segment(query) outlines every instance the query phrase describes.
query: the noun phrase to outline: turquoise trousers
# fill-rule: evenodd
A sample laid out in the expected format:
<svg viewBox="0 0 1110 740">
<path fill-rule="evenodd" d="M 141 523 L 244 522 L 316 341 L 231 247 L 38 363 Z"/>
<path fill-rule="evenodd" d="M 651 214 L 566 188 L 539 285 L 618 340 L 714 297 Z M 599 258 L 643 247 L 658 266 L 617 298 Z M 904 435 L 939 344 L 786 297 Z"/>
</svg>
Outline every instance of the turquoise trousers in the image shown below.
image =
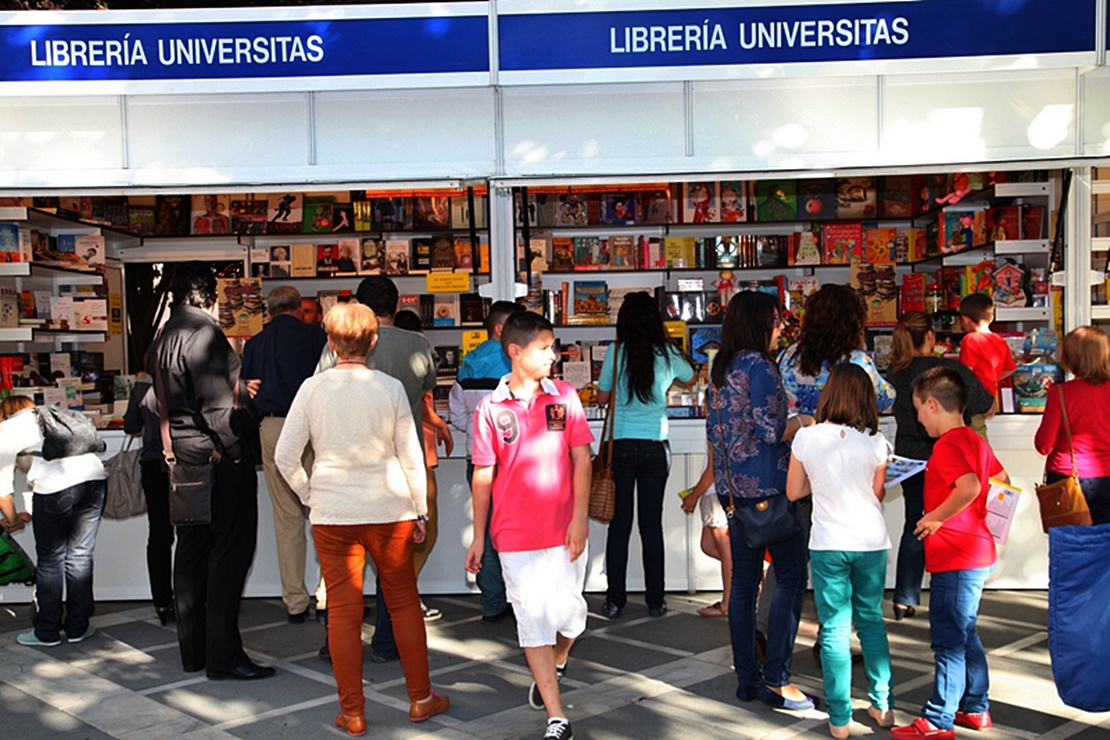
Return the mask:
<svg viewBox="0 0 1110 740">
<path fill-rule="evenodd" d="M 872 706 L 884 711 L 892 707 L 890 651 L 882 615 L 882 608 L 888 551 L 855 552 L 814 550 L 810 555 L 817 613 L 821 626 L 821 656 L 824 686 L 830 721 L 835 726 L 847 726 L 851 719 L 851 683 L 852 671 L 850 645 L 853 622 L 860 640 L 868 683 L 868 696 Z"/>
</svg>

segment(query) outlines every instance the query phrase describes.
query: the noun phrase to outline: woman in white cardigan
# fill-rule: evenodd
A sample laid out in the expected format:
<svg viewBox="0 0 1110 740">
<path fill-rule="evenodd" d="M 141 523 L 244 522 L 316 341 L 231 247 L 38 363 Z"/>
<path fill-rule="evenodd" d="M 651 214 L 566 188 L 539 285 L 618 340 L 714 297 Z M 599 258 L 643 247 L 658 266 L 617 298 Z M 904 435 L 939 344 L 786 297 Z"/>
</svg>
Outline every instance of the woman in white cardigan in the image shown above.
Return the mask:
<svg viewBox="0 0 1110 740">
<path fill-rule="evenodd" d="M 390 613 L 410 699 L 410 719 L 416 723 L 446 710 L 450 700 L 431 691 L 425 630 L 413 563 L 413 544 L 424 540 L 426 513 L 426 475 L 416 426 L 401 382 L 366 366 L 365 358 L 377 339 L 378 322 L 372 310 L 361 304 L 340 304 L 330 310 L 323 321 L 330 347 L 337 355 L 336 366 L 304 381 L 293 401 L 275 449 L 275 464 L 310 511 L 313 536 L 328 591 L 328 636 L 341 707 L 336 724 L 355 737 L 365 733 L 361 635 L 363 576 L 367 552 L 374 561 Z M 315 453 L 311 472 L 304 470 L 301 456 L 309 443 Z"/>
</svg>

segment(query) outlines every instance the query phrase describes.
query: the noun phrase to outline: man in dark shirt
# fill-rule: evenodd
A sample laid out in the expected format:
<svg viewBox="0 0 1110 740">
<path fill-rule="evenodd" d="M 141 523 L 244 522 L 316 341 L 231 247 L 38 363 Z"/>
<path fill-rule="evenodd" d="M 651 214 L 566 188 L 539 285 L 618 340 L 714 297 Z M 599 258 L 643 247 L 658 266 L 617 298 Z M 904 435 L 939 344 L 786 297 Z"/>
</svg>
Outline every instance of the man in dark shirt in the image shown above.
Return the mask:
<svg viewBox="0 0 1110 740">
<path fill-rule="evenodd" d="M 174 584 L 179 644 L 185 672 L 206 670 L 212 680 L 264 678 L 275 674 L 274 668 L 253 664 L 243 649 L 238 622 L 240 599 L 255 550 L 257 533 L 257 481 L 255 470 L 257 423 L 246 384 L 239 382 L 240 361 L 215 321 L 216 279 L 210 266 L 197 262 L 180 264 L 172 274 L 173 303 L 169 320 L 151 349 L 149 366 L 155 378 L 155 390 L 165 403 L 173 451 L 180 464 L 203 465 L 217 458 L 213 479 L 211 524 L 178 526 L 174 571 Z"/>
<path fill-rule="evenodd" d="M 262 463 L 272 504 L 279 569 L 282 585 L 282 597 L 291 623 L 303 623 L 308 613 L 310 597 L 305 585 L 306 542 L 305 523 L 308 511 L 277 469 L 274 460 L 274 449 L 283 427 L 285 417 L 300 386 L 306 378 L 312 375 L 327 340 L 325 332 L 317 325 L 304 322 L 301 295 L 292 286 L 278 286 L 268 294 L 267 306 L 271 321 L 265 329 L 246 343 L 243 355 L 243 379 L 262 381 L 253 402 L 261 419 L 260 432 Z M 306 461 L 306 469 L 311 469 L 311 461 Z"/>
</svg>

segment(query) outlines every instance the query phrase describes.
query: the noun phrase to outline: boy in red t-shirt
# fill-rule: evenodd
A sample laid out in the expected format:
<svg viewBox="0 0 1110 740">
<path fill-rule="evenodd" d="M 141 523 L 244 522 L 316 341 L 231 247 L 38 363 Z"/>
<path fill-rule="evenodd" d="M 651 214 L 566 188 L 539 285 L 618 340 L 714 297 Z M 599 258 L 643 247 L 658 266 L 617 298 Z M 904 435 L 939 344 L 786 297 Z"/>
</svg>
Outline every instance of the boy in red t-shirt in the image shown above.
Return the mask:
<svg viewBox="0 0 1110 740">
<path fill-rule="evenodd" d="M 961 322 L 966 333 L 960 344 L 959 360 L 972 371 L 987 390 L 997 399 L 1000 381 L 1014 373 L 1016 365 L 1008 344 L 1000 337 L 991 331 L 990 326 L 994 319 L 994 306 L 992 298 L 987 294 L 977 293 L 963 299 L 960 304 Z M 986 441 L 986 420 L 995 414 L 993 409 L 986 414 L 972 416 L 971 423 L 972 429 Z"/>
<path fill-rule="evenodd" d="M 896 740 L 920 738 L 955 739 L 954 724 L 981 730 L 991 727 L 988 697 L 989 681 L 987 660 L 975 626 L 983 585 L 996 559 L 995 544 L 986 524 L 986 503 L 992 477 L 1008 483 L 1010 479 L 986 442 L 964 424 L 963 416 L 966 405 L 966 389 L 959 373 L 949 367 L 935 367 L 921 374 L 913 382 L 913 401 L 919 421 L 931 437 L 938 438 L 925 470 L 924 499 L 925 514 L 918 522 L 914 533 L 925 542 L 926 569 L 932 574 L 929 605 L 931 640 L 936 665 L 932 697 L 923 705 L 922 716 L 909 725 L 893 728 L 890 735 Z"/>
<path fill-rule="evenodd" d="M 474 509 L 473 541 L 466 554 L 466 570 L 478 574 L 484 550 L 486 521 L 501 564 L 508 600 L 513 606 L 519 638 L 534 679 L 528 698 L 534 709 L 547 709 L 548 720 L 544 738 L 566 740 L 574 736 L 562 706 L 558 682 L 564 672 L 571 645 L 586 627 L 587 605 L 582 594 L 586 570 L 587 517 L 590 481 L 590 445 L 593 440 L 576 390 L 571 384 L 547 378 L 555 361 L 553 325 L 537 313 L 521 312 L 506 319 L 500 341 L 511 362 L 512 370 L 478 406 L 474 421 L 472 497 Z M 493 516 L 489 515 L 492 494 Z"/>
</svg>

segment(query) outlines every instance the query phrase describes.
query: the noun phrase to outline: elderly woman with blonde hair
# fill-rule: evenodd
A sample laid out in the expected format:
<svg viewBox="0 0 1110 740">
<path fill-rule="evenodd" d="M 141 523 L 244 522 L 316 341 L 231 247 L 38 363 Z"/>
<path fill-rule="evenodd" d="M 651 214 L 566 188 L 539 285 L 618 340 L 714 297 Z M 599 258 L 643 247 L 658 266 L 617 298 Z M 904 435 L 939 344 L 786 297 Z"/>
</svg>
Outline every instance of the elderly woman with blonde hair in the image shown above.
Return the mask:
<svg viewBox="0 0 1110 740">
<path fill-rule="evenodd" d="M 367 367 L 365 358 L 377 339 L 378 321 L 371 309 L 358 303 L 336 304 L 322 322 L 337 361 L 334 367 L 304 381 L 294 399 L 275 449 L 275 460 L 280 471 L 310 511 L 313 536 L 328 590 L 328 635 L 341 708 L 335 724 L 355 737 L 365 733 L 361 638 L 363 575 L 367 553 L 373 559 L 390 612 L 410 700 L 410 719 L 417 723 L 448 709 L 449 699 L 431 690 L 425 629 L 413 564 L 413 545 L 424 540 L 427 511 L 425 471 L 418 433 L 403 386 L 394 378 Z M 310 443 L 315 455 L 311 471 L 303 469 L 302 453 Z"/>
</svg>

